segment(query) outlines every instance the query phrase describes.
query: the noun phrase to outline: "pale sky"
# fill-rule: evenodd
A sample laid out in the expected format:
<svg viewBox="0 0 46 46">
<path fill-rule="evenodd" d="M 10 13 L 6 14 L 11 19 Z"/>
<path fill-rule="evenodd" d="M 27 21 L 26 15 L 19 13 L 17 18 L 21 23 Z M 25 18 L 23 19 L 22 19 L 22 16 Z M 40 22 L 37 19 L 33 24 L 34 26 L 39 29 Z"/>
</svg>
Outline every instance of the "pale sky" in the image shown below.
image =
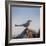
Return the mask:
<svg viewBox="0 0 46 46">
<path fill-rule="evenodd" d="M 31 27 L 33 30 L 34 28 L 37 32 L 40 27 L 40 8 L 36 8 L 28 7 L 15 7 L 17 6 L 11 8 L 12 12 L 11 17 L 12 15 L 12 30 L 15 32 L 13 33 L 14 35 L 16 31 L 16 35 L 18 33 L 16 29 L 15 24 L 20 25 L 18 24 L 23 24 L 27 22 L 27 20 L 32 20 L 30 28 Z M 19 27 L 20 30 L 18 31 L 21 32 L 20 29 L 21 31 L 22 26 L 21 28 Z"/>
</svg>

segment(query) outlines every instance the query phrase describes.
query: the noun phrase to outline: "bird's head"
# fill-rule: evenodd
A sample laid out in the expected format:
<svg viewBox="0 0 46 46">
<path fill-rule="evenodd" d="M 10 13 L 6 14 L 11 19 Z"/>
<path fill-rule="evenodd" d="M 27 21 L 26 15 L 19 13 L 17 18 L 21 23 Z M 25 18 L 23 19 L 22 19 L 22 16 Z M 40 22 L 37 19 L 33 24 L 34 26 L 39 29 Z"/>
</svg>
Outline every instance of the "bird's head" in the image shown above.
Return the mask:
<svg viewBox="0 0 46 46">
<path fill-rule="evenodd" d="M 28 20 L 27 22 L 32 22 L 32 20 Z"/>
</svg>

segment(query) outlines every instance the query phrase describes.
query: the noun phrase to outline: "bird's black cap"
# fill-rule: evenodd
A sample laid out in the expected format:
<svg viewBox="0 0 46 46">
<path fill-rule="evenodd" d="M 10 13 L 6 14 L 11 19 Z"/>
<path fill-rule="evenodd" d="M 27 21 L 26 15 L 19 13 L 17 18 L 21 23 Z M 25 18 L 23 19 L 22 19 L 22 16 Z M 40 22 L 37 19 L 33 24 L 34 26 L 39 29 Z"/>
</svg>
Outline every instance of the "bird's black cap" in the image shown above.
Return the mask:
<svg viewBox="0 0 46 46">
<path fill-rule="evenodd" d="M 28 22 L 32 22 L 32 20 L 28 20 Z"/>
</svg>

